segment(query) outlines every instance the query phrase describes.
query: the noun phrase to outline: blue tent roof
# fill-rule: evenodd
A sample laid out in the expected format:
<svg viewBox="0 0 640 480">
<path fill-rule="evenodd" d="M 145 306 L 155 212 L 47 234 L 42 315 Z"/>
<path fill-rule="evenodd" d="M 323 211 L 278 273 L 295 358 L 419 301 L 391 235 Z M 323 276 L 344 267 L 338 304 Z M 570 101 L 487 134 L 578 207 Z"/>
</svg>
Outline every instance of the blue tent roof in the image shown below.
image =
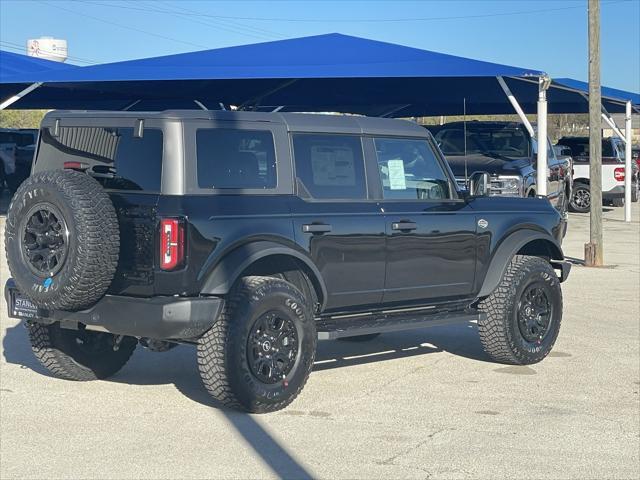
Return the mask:
<svg viewBox="0 0 640 480">
<path fill-rule="evenodd" d="M 74 72 L 53 72 L 40 76 L 39 80 L 49 82 L 69 82 L 175 80 L 329 78 L 438 77 L 539 76 L 541 71 L 486 62 L 373 40 L 333 33 L 322 35 L 201 51 L 86 67 Z"/>
<path fill-rule="evenodd" d="M 640 105 L 640 94 L 607 87 L 602 86 L 601 89 L 601 96 L 611 99 L 617 99 L 624 102 L 631 100 L 633 105 Z M 589 83 L 569 78 L 558 78 L 552 80 L 556 85 L 567 87 L 583 93 L 588 94 L 589 90 Z"/>
<path fill-rule="evenodd" d="M 33 80 L 46 72 L 61 71 L 75 68 L 74 66 L 52 61 L 0 50 L 0 83 L 20 83 L 22 82 L 33 83 L 38 80 Z"/>
<path fill-rule="evenodd" d="M 326 110 L 390 116 L 448 115 L 471 114 L 491 114 L 514 113 L 496 79 L 502 75 L 528 114 L 536 111 L 537 77 L 544 73 L 539 70 L 504 65 L 339 34 L 328 34 L 300 38 L 69 69 L 27 72 L 0 79 L 0 98 L 5 98 L 22 85 L 38 81 L 46 84 L 15 103 L 12 108 L 120 109 L 130 106 L 132 110 L 154 110 L 170 108 L 197 108 L 195 100 L 212 109 L 220 108 L 218 104 L 237 105 L 247 109 L 269 109 L 284 106 L 285 110 L 310 111 Z M 549 113 L 578 113 L 587 111 L 587 102 L 574 90 L 556 88 L 549 92 Z M 607 106 L 614 113 L 625 109 L 619 101 Z"/>
</svg>

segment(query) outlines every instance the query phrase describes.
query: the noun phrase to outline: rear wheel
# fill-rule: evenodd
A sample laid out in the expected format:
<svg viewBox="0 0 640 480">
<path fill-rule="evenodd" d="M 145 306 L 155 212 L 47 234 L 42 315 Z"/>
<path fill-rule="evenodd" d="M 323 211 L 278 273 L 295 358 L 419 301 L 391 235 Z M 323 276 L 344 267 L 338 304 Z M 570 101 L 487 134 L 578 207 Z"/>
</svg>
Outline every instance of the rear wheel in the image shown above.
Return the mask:
<svg viewBox="0 0 640 480">
<path fill-rule="evenodd" d="M 574 212 L 581 213 L 585 213 L 589 212 L 591 205 L 591 198 L 589 186 L 583 183 L 575 183 L 572 193 L 571 200 L 569 204 L 569 209 Z"/>
<path fill-rule="evenodd" d="M 27 324 L 29 337 L 34 354 L 41 364 L 55 376 L 68 380 L 85 381 L 108 378 L 118 372 L 128 361 L 137 345 L 137 339 L 130 337 L 117 337 L 109 333 L 88 331 L 82 328 L 76 330 L 61 328 L 59 323 L 44 325 L 36 323 Z"/>
<path fill-rule="evenodd" d="M 305 385 L 314 362 L 317 338 L 311 307 L 299 290 L 289 283 L 279 278 L 258 276 L 248 276 L 240 280 L 226 301 L 224 310 L 213 326 L 199 341 L 197 354 L 200 374 L 205 387 L 213 398 L 221 405 L 256 413 L 265 413 L 282 409 L 294 400 Z"/>
<path fill-rule="evenodd" d="M 482 344 L 486 353 L 494 360 L 503 363 L 523 365 L 537 363 L 546 357 L 555 343 L 559 332 L 562 316 L 562 294 L 558 278 L 550 264 L 540 257 L 516 255 L 509 263 L 497 288 L 479 306 L 484 315 L 478 320 L 478 328 Z"/>
</svg>

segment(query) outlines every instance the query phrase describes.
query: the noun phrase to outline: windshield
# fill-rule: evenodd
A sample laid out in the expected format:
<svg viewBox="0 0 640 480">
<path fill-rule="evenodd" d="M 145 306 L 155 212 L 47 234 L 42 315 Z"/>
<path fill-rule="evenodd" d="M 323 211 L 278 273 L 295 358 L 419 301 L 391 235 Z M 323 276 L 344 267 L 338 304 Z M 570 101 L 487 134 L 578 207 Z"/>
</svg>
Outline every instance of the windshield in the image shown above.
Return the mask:
<svg viewBox="0 0 640 480">
<path fill-rule="evenodd" d="M 466 130 L 466 143 L 463 125 L 444 126 L 435 136 L 442 151 L 445 155 L 459 155 L 480 154 L 499 155 L 509 157 L 530 157 L 529 142 L 523 130 L 515 126 L 509 125 L 475 125 L 468 122 Z"/>
</svg>

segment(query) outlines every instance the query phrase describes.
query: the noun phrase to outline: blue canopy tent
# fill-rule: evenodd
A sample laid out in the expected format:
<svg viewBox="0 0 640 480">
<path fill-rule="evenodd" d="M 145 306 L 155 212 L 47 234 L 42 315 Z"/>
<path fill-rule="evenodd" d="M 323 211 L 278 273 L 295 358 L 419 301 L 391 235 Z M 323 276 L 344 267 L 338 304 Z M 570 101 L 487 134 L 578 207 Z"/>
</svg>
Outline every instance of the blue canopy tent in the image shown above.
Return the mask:
<svg viewBox="0 0 640 480">
<path fill-rule="evenodd" d="M 57 71 L 52 70 L 35 75 L 29 72 L 0 79 L 0 98 L 7 98 L 7 89 L 14 91 L 20 85 L 43 82 L 43 86 L 15 104 L 12 108 L 31 108 L 132 109 L 197 108 L 201 105 L 207 108 L 220 108 L 220 104 L 240 106 L 245 109 L 271 109 L 281 107 L 285 110 L 320 111 L 326 110 L 399 117 L 425 115 L 482 114 L 513 113 L 512 107 L 496 77 L 502 77 L 526 113 L 536 113 L 538 93 L 538 78 L 545 75 L 542 71 L 481 61 L 387 43 L 338 34 L 316 36 L 202 51 Z M 551 113 L 567 113 L 586 112 L 586 103 L 576 90 L 552 87 L 548 93 Z M 615 97 L 607 109 L 611 112 L 624 111 L 624 103 Z"/>
</svg>

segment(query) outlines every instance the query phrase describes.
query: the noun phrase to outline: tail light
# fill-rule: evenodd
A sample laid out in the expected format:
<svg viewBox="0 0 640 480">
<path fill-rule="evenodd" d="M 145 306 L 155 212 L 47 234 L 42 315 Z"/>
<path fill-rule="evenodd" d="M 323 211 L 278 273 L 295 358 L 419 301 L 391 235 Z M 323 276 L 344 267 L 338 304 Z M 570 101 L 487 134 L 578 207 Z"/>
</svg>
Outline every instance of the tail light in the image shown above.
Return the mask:
<svg viewBox="0 0 640 480">
<path fill-rule="evenodd" d="M 625 170 L 623 167 L 619 167 L 614 169 L 614 177 L 616 181 L 620 182 L 625 180 Z"/>
<path fill-rule="evenodd" d="M 168 219 L 162 219 L 160 225 L 160 268 L 163 270 L 172 270 L 182 265 L 184 261 L 185 245 L 185 229 L 183 220 L 170 218 Z"/>
</svg>

